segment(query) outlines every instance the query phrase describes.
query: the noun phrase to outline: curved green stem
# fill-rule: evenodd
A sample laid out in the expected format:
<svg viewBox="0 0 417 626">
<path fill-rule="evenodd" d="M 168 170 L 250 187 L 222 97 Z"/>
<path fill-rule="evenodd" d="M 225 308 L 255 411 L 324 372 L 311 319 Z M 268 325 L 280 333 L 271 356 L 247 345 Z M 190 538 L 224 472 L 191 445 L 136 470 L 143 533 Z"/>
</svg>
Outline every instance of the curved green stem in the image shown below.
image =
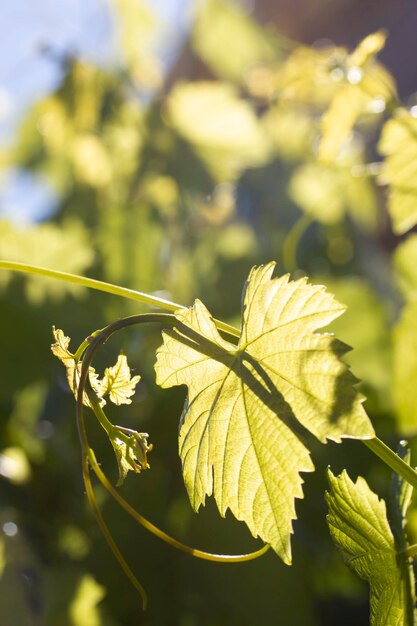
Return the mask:
<svg viewBox="0 0 417 626">
<path fill-rule="evenodd" d="M 85 349 L 77 392 L 77 423 L 83 447 L 83 453 L 88 458 L 91 467 L 102 484 L 110 494 L 138 523 L 170 545 L 197 558 L 224 563 L 244 562 L 255 559 L 264 554 L 269 549 L 270 545 L 265 545 L 259 550 L 249 553 L 238 555 L 222 555 L 210 553 L 191 547 L 175 539 L 157 527 L 137 512 L 114 488 L 101 470 L 89 445 L 83 415 L 83 397 L 88 381 L 88 373 L 94 356 L 99 347 L 115 332 L 122 328 L 136 324 L 153 322 L 166 323 L 176 323 L 175 315 L 169 314 L 148 313 L 136 315 L 116 321 L 100 331 L 98 331 L 91 336 L 88 347 Z M 87 389 L 92 408 L 103 428 L 107 431 L 112 425 L 102 409 L 91 387 Z M 80 345 L 85 348 L 87 344 L 84 342 Z M 79 349 L 77 353 L 84 351 Z"/>
<path fill-rule="evenodd" d="M 417 472 L 384 443 L 377 437 L 369 440 L 362 440 L 362 443 L 365 445 L 387 465 L 395 472 L 400 475 L 403 479 L 417 489 Z"/>
<path fill-rule="evenodd" d="M 266 544 L 258 550 L 253 552 L 239 555 L 223 555 L 206 552 L 189 546 L 177 540 L 166 533 L 153 524 L 139 513 L 122 497 L 108 480 L 95 459 L 94 452 L 90 449 L 91 453 L 89 457 L 90 464 L 97 477 L 103 486 L 123 509 L 136 521 L 150 532 L 173 547 L 192 556 L 205 560 L 223 563 L 235 563 L 253 560 L 261 556 L 269 550 L 270 546 Z"/>
<path fill-rule="evenodd" d="M 303 214 L 295 223 L 286 236 L 282 249 L 282 260 L 287 272 L 293 273 L 298 269 L 297 260 L 297 251 L 302 237 L 313 220 L 311 216 L 307 214 Z"/>
<path fill-rule="evenodd" d="M 142 601 L 143 610 L 146 610 L 148 602 L 147 594 L 145 590 L 130 568 L 114 540 L 105 522 L 96 500 L 89 473 L 88 463 L 91 457 L 89 453 L 88 457 L 83 455 L 83 477 L 87 498 L 92 509 L 95 517 L 102 533 L 106 540 L 116 559 L 119 563 L 130 581 L 134 587 L 140 594 Z"/>
<path fill-rule="evenodd" d="M 146 304 L 153 307 L 174 312 L 179 309 L 184 309 L 184 306 L 155 296 L 94 279 L 29 264 L 0 260 L 0 269 L 29 274 L 33 274 L 61 280 L 85 287 L 105 292 Z M 239 337 L 239 331 L 234 327 L 219 320 L 214 320 L 218 329 L 223 331 L 235 337 Z"/>
</svg>

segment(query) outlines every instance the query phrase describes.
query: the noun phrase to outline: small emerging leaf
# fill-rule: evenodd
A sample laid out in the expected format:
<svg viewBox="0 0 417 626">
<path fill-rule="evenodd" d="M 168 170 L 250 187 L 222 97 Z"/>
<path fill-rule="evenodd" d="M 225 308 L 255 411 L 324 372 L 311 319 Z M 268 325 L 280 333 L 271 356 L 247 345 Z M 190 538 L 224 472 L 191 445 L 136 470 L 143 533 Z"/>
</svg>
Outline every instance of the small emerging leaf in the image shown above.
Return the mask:
<svg viewBox="0 0 417 626">
<path fill-rule="evenodd" d="M 140 379 L 138 375 L 131 378 L 131 372 L 127 362 L 127 358 L 124 354 L 120 354 L 115 365 L 112 367 L 105 369 L 104 376 L 101 382 L 103 389 L 103 394 L 109 394 L 109 398 L 115 405 L 127 404 L 131 404 L 131 397 L 135 392 L 135 388 Z"/>
<path fill-rule="evenodd" d="M 140 473 L 141 471 L 150 467 L 147 461 L 147 453 L 151 451 L 153 447 L 152 444 L 148 444 L 147 438 L 149 437 L 148 433 L 139 433 L 135 431 L 118 426 L 114 426 L 112 431 L 107 433 L 114 449 L 118 465 L 119 473 L 119 478 L 117 484 L 119 486 L 123 483 L 127 475 L 128 471 L 132 470 L 136 473 Z"/>
<path fill-rule="evenodd" d="M 117 405 L 126 404 L 131 404 L 131 397 L 135 392 L 135 387 L 140 380 L 140 376 L 135 376 L 131 379 L 131 372 L 125 355 L 120 354 L 115 365 L 106 369 L 103 378 L 99 380 L 98 375 L 93 367 L 89 367 L 89 379 L 91 386 L 99 400 L 100 406 L 104 406 L 106 402 L 103 396 L 108 394 L 111 401 Z M 53 328 L 53 334 L 56 342 L 51 346 L 52 353 L 65 365 L 67 372 L 67 377 L 70 388 L 76 398 L 82 365 L 82 359 L 76 363 L 74 358 L 74 354 L 69 351 L 70 338 L 64 335 L 62 330 Z M 85 391 L 83 401 L 84 405 L 89 407 L 91 406 L 87 393 Z"/>
<path fill-rule="evenodd" d="M 51 345 L 52 352 L 66 367 L 67 378 L 69 386 L 75 397 L 77 397 L 77 391 L 81 373 L 82 361 L 75 362 L 74 354 L 69 351 L 70 338 L 64 335 L 62 330 L 53 328 L 53 334 L 55 339 L 55 343 Z M 93 367 L 89 367 L 89 380 L 92 388 L 98 397 L 102 406 L 107 404 L 102 396 L 104 392 L 102 382 L 98 379 L 98 375 Z M 83 393 L 83 405 L 90 407 L 91 405 L 87 393 Z"/>
<path fill-rule="evenodd" d="M 271 545 L 286 563 L 291 563 L 290 538 L 295 511 L 294 499 L 303 497 L 301 473 L 315 469 L 301 432 L 306 428 L 324 443 L 328 438 L 340 443 L 341 437 L 372 438 L 375 433 L 361 404 L 362 399 L 352 385 L 356 381 L 340 358 L 348 348 L 329 334 L 316 334 L 315 330 L 326 325 L 343 312 L 344 308 L 321 286 L 309 285 L 305 279 L 290 282 L 288 276 L 272 279 L 275 263 L 253 269 L 245 286 L 242 329 L 238 346 L 228 343 L 219 335 L 212 317 L 202 303 L 197 300 L 192 309 L 177 311 L 178 327 L 164 333 L 164 342 L 158 353 L 156 368 L 158 384 L 163 387 L 187 384 L 188 394 L 181 421 L 179 444 L 185 482 L 193 508 L 197 510 L 212 493 L 223 517 L 228 509 L 239 519 L 245 521 L 252 533 Z"/>
<path fill-rule="evenodd" d="M 325 495 L 329 508 L 328 522 L 331 535 L 345 562 L 355 573 L 370 584 L 370 626 L 415 626 L 413 598 L 410 593 L 409 564 L 406 556 L 399 553 L 387 518 L 385 502 L 372 492 L 364 479 L 360 477 L 353 483 L 345 471 L 337 478 L 329 471 L 330 492 Z"/>
</svg>

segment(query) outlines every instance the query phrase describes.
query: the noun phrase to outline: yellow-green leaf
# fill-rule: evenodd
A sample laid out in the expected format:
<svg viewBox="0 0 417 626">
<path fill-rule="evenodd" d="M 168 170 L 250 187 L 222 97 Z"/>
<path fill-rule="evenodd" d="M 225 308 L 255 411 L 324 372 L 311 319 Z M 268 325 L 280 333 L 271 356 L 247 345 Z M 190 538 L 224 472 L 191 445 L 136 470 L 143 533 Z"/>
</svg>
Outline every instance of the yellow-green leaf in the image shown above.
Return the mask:
<svg viewBox="0 0 417 626">
<path fill-rule="evenodd" d="M 75 362 L 74 354 L 69 351 L 70 338 L 66 336 L 62 330 L 54 327 L 53 332 L 55 343 L 51 345 L 52 353 L 65 365 L 66 369 L 67 378 L 69 386 L 75 397 L 77 397 L 78 387 L 81 373 L 82 361 Z M 98 379 L 98 375 L 93 367 L 89 367 L 89 381 L 93 390 L 99 398 L 101 406 L 105 405 L 106 403 L 103 397 L 103 387 L 102 382 Z M 91 406 L 86 392 L 84 392 L 83 399 L 83 404 L 89 407 Z"/>
<path fill-rule="evenodd" d="M 400 244 L 395 251 L 394 258 L 394 264 L 396 280 L 399 288 L 405 300 L 409 301 L 417 299 L 417 234 L 411 234 L 407 239 Z"/>
<path fill-rule="evenodd" d="M 389 185 L 389 202 L 388 207 L 393 224 L 394 231 L 398 234 L 404 233 L 413 227 L 417 222 L 417 120 L 406 109 L 398 109 L 393 117 L 385 124 L 379 146 L 380 153 L 386 157 L 380 181 Z"/>
<path fill-rule="evenodd" d="M 17 227 L 3 219 L 0 223 L 0 257 L 12 261 L 30 263 L 71 273 L 82 274 L 92 264 L 94 257 L 94 252 L 88 239 L 87 231 L 79 220 L 68 220 L 61 226 L 50 223 Z M 28 297 L 33 304 L 40 304 L 48 297 L 55 301 L 60 301 L 69 293 L 76 295 L 83 293 L 82 287 L 62 281 L 52 281 L 47 278 L 31 275 L 25 277 L 26 291 Z M 0 281 L 8 280 L 9 274 L 3 272 Z"/>
<path fill-rule="evenodd" d="M 413 593 L 410 583 L 411 572 L 407 557 L 399 553 L 387 517 L 385 502 L 372 492 L 364 479 L 359 477 L 354 484 L 345 471 L 337 478 L 329 471 L 330 492 L 326 497 L 329 508 L 328 522 L 331 535 L 345 562 L 355 573 L 370 583 L 370 626 L 415 626 L 414 612 Z"/>
<path fill-rule="evenodd" d="M 322 137 L 319 149 L 319 157 L 323 162 L 330 163 L 338 156 L 344 145 L 349 139 L 352 131 L 356 123 L 363 114 L 370 113 L 381 113 L 386 109 L 386 104 L 394 98 L 396 92 L 394 83 L 390 75 L 383 66 L 375 62 L 375 57 L 385 45 L 386 35 L 382 32 L 376 32 L 366 37 L 358 46 L 340 65 L 341 79 L 339 89 L 337 89 L 328 109 L 322 119 Z"/>
<path fill-rule="evenodd" d="M 352 176 L 352 165 L 347 164 L 346 167 L 331 165 L 318 162 L 308 162 L 299 166 L 291 177 L 288 190 L 291 198 L 298 206 L 315 219 L 326 224 L 333 224 L 341 221 L 347 211 L 364 230 L 371 230 L 376 224 L 376 201 L 373 188 L 366 176 Z"/>
<path fill-rule="evenodd" d="M 322 119 L 322 137 L 319 149 L 319 159 L 326 163 L 331 163 L 338 155 L 340 150 L 343 146 L 344 142 L 348 140 L 353 127 L 360 116 L 366 109 L 366 104 L 369 99 L 356 85 L 347 84 L 341 87 L 333 99 L 327 111 Z"/>
<path fill-rule="evenodd" d="M 393 337 L 393 373 L 392 377 L 393 399 L 396 411 L 397 427 L 400 433 L 406 435 L 417 434 L 417 396 L 416 392 L 417 384 L 417 301 L 412 301 L 403 310 L 401 317 L 394 330 Z"/>
<path fill-rule="evenodd" d="M 259 165 L 264 162 L 268 154 L 268 144 L 266 136 L 250 104 L 239 97 L 236 91 L 231 85 L 208 81 L 179 84 L 174 88 L 168 100 L 167 110 L 170 123 L 194 148 L 207 165 L 214 176 L 220 179 L 234 178 L 242 169 Z"/>
<path fill-rule="evenodd" d="M 259 63 L 270 63 L 276 60 L 279 55 L 277 43 L 278 39 L 266 30 L 261 28 L 254 19 L 237 5 L 226 0 L 208 0 L 199 5 L 194 25 L 192 41 L 194 49 L 216 74 L 220 77 L 238 82 L 243 82 L 247 71 Z"/>
<path fill-rule="evenodd" d="M 107 432 L 111 443 L 113 447 L 118 465 L 119 475 L 117 485 L 120 486 L 124 481 L 129 471 L 133 471 L 138 474 L 143 470 L 150 468 L 147 458 L 147 454 L 153 449 L 153 445 L 148 443 L 148 433 L 140 433 L 136 431 L 118 426 L 113 426 L 112 430 Z"/>
<path fill-rule="evenodd" d="M 315 469 L 302 435 L 306 428 L 324 443 L 328 438 L 340 443 L 341 437 L 372 438 L 375 432 L 361 404 L 362 399 L 352 385 L 356 381 L 340 358 L 348 348 L 331 335 L 314 333 L 342 313 L 344 309 L 322 286 L 309 285 L 305 279 L 290 282 L 288 276 L 272 279 L 275 263 L 253 269 L 245 286 L 241 335 L 237 346 L 225 341 L 219 334 L 211 316 L 203 304 L 197 300 L 192 309 L 177 311 L 178 327 L 164 333 L 164 342 L 158 353 L 156 368 L 158 384 L 164 387 L 187 384 L 188 395 L 181 422 L 179 445 L 185 483 L 194 509 L 205 503 L 205 496 L 213 494 L 222 515 L 229 509 L 239 519 L 245 521 L 252 533 L 271 545 L 286 563 L 291 563 L 290 538 L 295 511 L 294 499 L 302 497 L 302 479 L 299 473 Z"/>
<path fill-rule="evenodd" d="M 112 367 L 105 369 L 104 376 L 101 382 L 103 389 L 103 394 L 109 394 L 109 398 L 115 405 L 127 404 L 131 404 L 132 400 L 130 398 L 135 392 L 135 388 L 140 379 L 139 375 L 131 377 L 131 372 L 127 362 L 127 358 L 124 354 L 120 354 L 115 365 Z"/>
</svg>

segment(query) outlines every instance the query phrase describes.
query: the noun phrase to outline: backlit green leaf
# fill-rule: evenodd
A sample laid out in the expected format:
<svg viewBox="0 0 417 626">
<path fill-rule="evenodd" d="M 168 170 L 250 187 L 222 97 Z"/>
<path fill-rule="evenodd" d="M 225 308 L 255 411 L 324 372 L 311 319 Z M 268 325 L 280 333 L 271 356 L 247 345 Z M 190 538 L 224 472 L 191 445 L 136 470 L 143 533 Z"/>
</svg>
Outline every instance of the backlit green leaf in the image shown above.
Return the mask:
<svg viewBox="0 0 417 626">
<path fill-rule="evenodd" d="M 395 116 L 385 124 L 379 146 L 380 153 L 386 157 L 380 181 L 389 185 L 389 210 L 393 224 L 394 231 L 398 234 L 404 233 L 417 224 L 417 120 L 406 109 L 397 109 Z"/>
<path fill-rule="evenodd" d="M 242 169 L 259 165 L 266 159 L 268 152 L 268 144 L 266 136 L 250 104 L 239 97 L 232 85 L 206 81 L 177 85 L 173 90 L 168 100 L 168 117 L 171 124 L 194 148 L 207 165 L 214 176 L 220 179 L 234 178 Z"/>
<path fill-rule="evenodd" d="M 67 378 L 69 386 L 75 397 L 77 397 L 78 387 L 81 373 L 82 361 L 75 362 L 74 354 L 69 351 L 70 338 L 64 335 L 63 330 L 53 328 L 53 334 L 55 339 L 55 343 L 51 345 L 51 351 L 64 365 L 66 369 Z M 103 397 L 104 390 L 102 383 L 98 378 L 98 375 L 93 367 L 89 367 L 89 381 L 93 390 L 99 398 L 102 406 L 106 403 Z M 86 406 L 91 406 L 87 393 L 84 391 L 83 404 Z"/>
<path fill-rule="evenodd" d="M 351 131 L 360 115 L 366 110 L 367 97 L 357 86 L 348 84 L 342 87 L 334 97 L 329 108 L 322 119 L 322 137 L 319 150 L 319 157 L 323 162 L 330 163 L 337 157 L 345 141 L 349 139 Z"/>
<path fill-rule="evenodd" d="M 117 359 L 117 363 L 112 367 L 105 369 L 104 376 L 101 382 L 105 394 L 109 394 L 109 399 L 117 405 L 124 404 L 131 404 L 131 397 L 135 392 L 135 387 L 140 380 L 140 376 L 131 377 L 131 372 L 127 362 L 127 358 L 124 354 L 120 354 Z"/>
<path fill-rule="evenodd" d="M 49 223 L 26 226 L 15 226 L 6 221 L 0 221 L 0 257 L 12 261 L 29 263 L 77 274 L 83 273 L 92 264 L 94 257 L 94 252 L 88 240 L 87 231 L 79 220 L 69 220 L 61 226 Z M 40 304 L 47 298 L 57 301 L 61 300 L 69 293 L 76 295 L 82 294 L 83 290 L 80 286 L 61 281 L 52 281 L 46 278 L 33 275 L 25 276 L 27 297 L 34 304 Z M 9 273 L 2 273 L 0 281 L 8 280 Z"/>
<path fill-rule="evenodd" d="M 209 0 L 200 4 L 196 16 L 193 32 L 193 47 L 200 56 L 219 77 L 239 82 L 243 82 L 246 72 L 256 64 L 273 62 L 278 57 L 277 40 L 266 30 L 261 28 L 254 19 L 253 19 L 236 4 L 223 0 Z"/>
<path fill-rule="evenodd" d="M 411 234 L 405 241 L 401 242 L 395 251 L 394 256 L 394 265 L 396 278 L 398 286 L 404 298 L 408 301 L 417 299 L 417 234 Z"/>
<path fill-rule="evenodd" d="M 325 162 L 330 163 L 336 158 L 343 147 L 356 123 L 363 114 L 369 113 L 378 114 L 384 111 L 387 103 L 395 97 L 395 86 L 388 72 L 379 64 L 375 62 L 375 57 L 385 45 L 386 35 L 382 32 L 376 32 L 366 37 L 358 46 L 336 69 L 340 71 L 340 87 L 336 92 L 322 120 L 322 138 L 319 149 L 319 158 Z"/>
<path fill-rule="evenodd" d="M 129 471 L 133 471 L 138 474 L 143 470 L 150 468 L 147 458 L 147 454 L 153 449 L 153 445 L 148 443 L 148 433 L 142 433 L 115 425 L 107 433 L 110 441 L 113 447 L 118 465 L 119 475 L 117 485 L 120 486 L 124 481 Z"/>
<path fill-rule="evenodd" d="M 188 396 L 181 421 L 179 444 L 185 482 L 193 508 L 197 511 L 207 495 L 213 494 L 223 517 L 228 509 L 239 519 L 245 521 L 252 533 L 271 545 L 287 564 L 291 561 L 290 538 L 295 511 L 294 499 L 302 497 L 300 472 L 312 471 L 314 467 L 302 433 L 306 428 L 324 443 L 328 439 L 339 442 L 342 437 L 373 438 L 374 431 L 362 406 L 362 399 L 352 385 L 356 381 L 340 358 L 348 348 L 329 334 L 316 334 L 315 330 L 326 325 L 345 310 L 322 286 L 309 285 L 305 279 L 290 282 L 288 276 L 272 279 L 275 263 L 253 269 L 245 286 L 241 335 L 237 346 L 225 341 L 219 334 L 211 316 L 203 304 L 197 300 L 191 309 L 176 312 L 178 327 L 164 333 L 164 342 L 158 353 L 156 368 L 158 384 L 164 387 L 187 384 Z"/>
<path fill-rule="evenodd" d="M 373 188 L 366 176 L 352 176 L 352 167 L 347 164 L 346 167 L 325 164 L 320 162 L 307 162 L 297 168 L 290 180 L 289 189 L 289 194 L 293 201 L 308 214 L 319 221 L 326 224 L 333 224 L 342 220 L 347 211 L 364 230 L 369 230 L 376 224 L 376 201 Z"/>
<path fill-rule="evenodd" d="M 401 317 L 394 330 L 393 337 L 393 372 L 392 383 L 394 404 L 396 411 L 397 427 L 400 433 L 407 435 L 417 433 L 417 396 L 416 392 L 417 380 L 417 301 L 412 301 L 404 308 Z"/>
<path fill-rule="evenodd" d="M 401 550 L 407 549 L 407 543 L 405 533 L 406 519 L 407 511 L 410 505 L 413 491 L 413 487 L 394 471 L 391 478 L 390 493 L 390 500 L 391 526 L 397 546 Z M 409 466 L 411 459 L 411 451 L 407 446 L 407 442 L 401 441 L 397 447 L 397 453 Z"/>
<path fill-rule="evenodd" d="M 370 584 L 370 626 L 414 626 L 413 604 L 410 592 L 409 566 L 406 557 L 398 553 L 393 534 L 388 523 L 385 502 L 372 492 L 364 479 L 359 477 L 355 484 L 349 477 L 345 470 L 338 478 L 329 471 L 330 492 L 326 496 L 329 508 L 328 522 L 331 535 L 345 562 L 355 573 Z"/>
</svg>

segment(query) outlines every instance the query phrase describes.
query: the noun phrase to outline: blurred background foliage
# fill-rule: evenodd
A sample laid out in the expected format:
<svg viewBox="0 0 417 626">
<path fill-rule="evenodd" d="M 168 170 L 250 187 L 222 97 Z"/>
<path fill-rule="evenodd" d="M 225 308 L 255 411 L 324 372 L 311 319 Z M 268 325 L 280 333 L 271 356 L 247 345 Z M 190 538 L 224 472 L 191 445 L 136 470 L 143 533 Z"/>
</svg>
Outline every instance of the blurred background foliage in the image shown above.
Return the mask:
<svg viewBox="0 0 417 626">
<path fill-rule="evenodd" d="M 417 432 L 417 236 L 408 232 L 417 224 L 417 108 L 412 90 L 402 74 L 402 92 L 399 96 L 393 75 L 377 58 L 387 44 L 387 33 L 379 28 L 395 21 L 385 4 L 367 20 L 374 30 L 360 33 L 350 24 L 344 47 L 320 36 L 309 2 L 311 33 L 306 34 L 305 21 L 283 2 L 277 14 L 284 15 L 282 31 L 274 26 L 269 2 L 246 6 L 230 0 L 208 0 L 194 4 L 188 30 L 173 61 L 165 63 L 157 50 L 170 34 L 167 24 L 142 0 L 113 0 L 113 26 L 118 52 L 111 63 L 94 63 L 72 50 L 49 51 L 62 76 L 56 89 L 37 99 L 22 117 L 15 134 L 4 142 L 0 155 L 0 257 L 91 276 L 190 305 L 198 295 L 217 318 L 238 324 L 241 288 L 251 265 L 277 259 L 280 269 L 325 284 L 349 309 L 330 329 L 355 349 L 347 357 L 368 399 L 366 405 L 379 435 L 390 445 Z M 137 304 L 52 280 L 0 273 L 0 415 L 0 623 L 8 626 L 126 626 L 136 624 L 195 626 L 274 624 L 313 626 L 368 624 L 367 589 L 344 566 L 332 546 L 325 524 L 325 468 L 330 464 L 335 474 L 347 466 L 351 475 L 362 474 L 383 497 L 388 487 L 388 471 L 358 443 L 315 445 L 316 474 L 306 476 L 305 500 L 297 502 L 293 568 L 286 567 L 271 553 L 257 561 L 233 566 L 202 562 L 177 553 L 136 525 L 97 487 L 98 498 L 121 549 L 150 595 L 150 611 L 142 615 L 139 601 L 101 537 L 83 494 L 73 400 L 63 370 L 50 353 L 54 323 L 77 342 L 115 318 L 141 311 Z M 140 512 L 183 541 L 214 552 L 246 552 L 256 545 L 243 525 L 229 518 L 221 521 L 212 502 L 197 517 L 192 513 L 183 487 L 176 438 L 184 390 L 159 391 L 154 384 L 153 362 L 160 331 L 127 330 L 103 348 L 96 365 L 102 371 L 122 348 L 142 380 L 131 406 L 119 410 L 115 421 L 149 434 L 154 445 L 149 472 L 128 477 L 121 490 Z M 118 469 L 108 443 L 91 419 L 93 445 L 105 471 L 115 483 Z M 15 185 L 36 214 L 23 217 L 5 192 Z M 360 13 L 357 3 L 345 1 L 331 23 L 322 21 L 338 41 L 339 23 L 348 7 Z M 409 534 L 417 537 L 417 510 L 410 513 Z"/>
</svg>

